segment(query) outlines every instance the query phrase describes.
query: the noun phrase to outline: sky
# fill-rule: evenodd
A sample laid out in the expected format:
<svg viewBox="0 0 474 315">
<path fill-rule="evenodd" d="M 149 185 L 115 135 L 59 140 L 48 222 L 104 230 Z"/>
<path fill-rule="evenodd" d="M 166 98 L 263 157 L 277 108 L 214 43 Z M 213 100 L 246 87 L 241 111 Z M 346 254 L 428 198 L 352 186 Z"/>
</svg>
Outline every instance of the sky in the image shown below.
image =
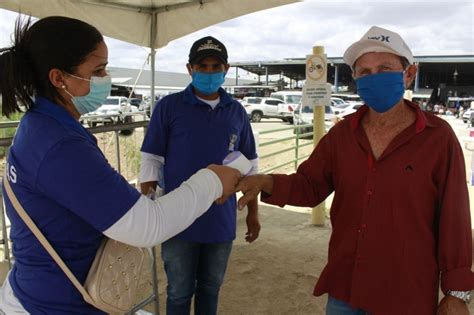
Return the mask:
<svg viewBox="0 0 474 315">
<path fill-rule="evenodd" d="M 156 70 L 186 73 L 185 66 L 191 45 L 195 40 L 208 35 L 216 37 L 226 45 L 229 55 L 229 62 L 262 61 L 273 61 L 288 58 L 301 58 L 311 53 L 313 46 L 322 45 L 329 57 L 341 57 L 348 46 L 359 39 L 373 25 L 387 28 L 402 35 L 415 56 L 420 55 L 445 55 L 474 54 L 474 0 L 399 0 L 395 1 L 379 0 L 306 0 L 301 2 L 257 12 L 220 23 L 206 28 L 172 41 L 166 46 L 157 50 L 156 61 Z M 105 38 L 109 49 L 109 66 L 140 69 L 145 65 L 145 69 L 149 69 L 149 65 L 145 63 L 149 49 L 110 38 Z M 0 47 L 10 46 L 10 39 L 17 13 L 0 9 Z M 240 70 L 239 74 L 243 78 L 253 79 L 257 77 Z M 229 75 L 234 73 L 231 68 Z"/>
</svg>

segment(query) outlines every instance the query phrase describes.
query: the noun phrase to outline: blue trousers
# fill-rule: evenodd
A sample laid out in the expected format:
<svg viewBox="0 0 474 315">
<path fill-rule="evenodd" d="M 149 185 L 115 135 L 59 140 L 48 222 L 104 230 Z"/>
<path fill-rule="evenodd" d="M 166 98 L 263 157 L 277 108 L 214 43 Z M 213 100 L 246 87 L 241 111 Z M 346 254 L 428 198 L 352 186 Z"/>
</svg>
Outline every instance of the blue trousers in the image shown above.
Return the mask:
<svg viewBox="0 0 474 315">
<path fill-rule="evenodd" d="M 218 297 L 220 288 L 224 278 L 228 260 L 232 247 L 232 242 L 205 244 L 207 243 L 198 243 L 174 239 L 170 239 L 162 244 L 162 257 L 168 282 L 167 289 L 167 304 L 166 309 L 168 315 L 186 315 L 190 314 L 191 301 L 194 294 L 194 313 L 197 315 L 210 315 L 217 314 Z"/>
<path fill-rule="evenodd" d="M 326 315 L 369 315 L 368 313 L 363 310 L 359 309 L 355 309 L 353 308 L 348 304 L 342 301 L 336 299 L 329 296 L 328 299 L 326 310 Z"/>
</svg>

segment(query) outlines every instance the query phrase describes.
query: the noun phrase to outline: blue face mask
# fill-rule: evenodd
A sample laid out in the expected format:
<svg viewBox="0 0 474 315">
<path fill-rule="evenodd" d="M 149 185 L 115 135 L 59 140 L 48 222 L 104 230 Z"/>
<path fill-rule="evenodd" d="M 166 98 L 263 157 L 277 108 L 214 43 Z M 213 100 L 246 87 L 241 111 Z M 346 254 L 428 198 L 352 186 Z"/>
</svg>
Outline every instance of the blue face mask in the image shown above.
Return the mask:
<svg viewBox="0 0 474 315">
<path fill-rule="evenodd" d="M 357 93 L 368 106 L 379 113 L 383 113 L 389 110 L 398 103 L 403 96 L 405 90 L 404 83 L 404 72 L 383 72 L 381 73 L 369 75 L 356 79 Z"/>
<path fill-rule="evenodd" d="M 82 115 L 97 110 L 104 102 L 109 95 L 111 90 L 112 83 L 111 82 L 111 77 L 108 75 L 101 77 L 92 76 L 90 80 L 69 74 L 67 74 L 75 78 L 88 81 L 90 82 L 90 90 L 88 94 L 83 96 L 74 96 L 70 93 L 64 88 L 65 92 L 71 96 L 71 100 L 74 105 L 78 111 Z"/>
<path fill-rule="evenodd" d="M 200 92 L 205 95 L 210 95 L 216 93 L 221 86 L 225 80 L 225 72 L 208 73 L 198 72 L 192 72 L 192 84 L 194 88 Z"/>
</svg>

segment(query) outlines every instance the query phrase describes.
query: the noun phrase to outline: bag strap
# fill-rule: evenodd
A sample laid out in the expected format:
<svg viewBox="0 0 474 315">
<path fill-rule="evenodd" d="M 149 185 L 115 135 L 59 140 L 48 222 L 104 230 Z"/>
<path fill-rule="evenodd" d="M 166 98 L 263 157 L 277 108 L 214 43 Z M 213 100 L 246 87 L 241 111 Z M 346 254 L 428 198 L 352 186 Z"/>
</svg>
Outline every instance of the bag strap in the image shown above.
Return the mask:
<svg viewBox="0 0 474 315">
<path fill-rule="evenodd" d="M 4 186 L 8 196 L 13 206 L 19 215 L 25 223 L 30 229 L 44 248 L 51 256 L 70 280 L 83 296 L 84 300 L 90 304 L 94 305 L 93 301 L 89 294 L 77 279 L 64 262 L 53 248 L 45 237 L 27 213 L 19 202 L 11 188 L 5 169 L 3 180 Z"/>
</svg>

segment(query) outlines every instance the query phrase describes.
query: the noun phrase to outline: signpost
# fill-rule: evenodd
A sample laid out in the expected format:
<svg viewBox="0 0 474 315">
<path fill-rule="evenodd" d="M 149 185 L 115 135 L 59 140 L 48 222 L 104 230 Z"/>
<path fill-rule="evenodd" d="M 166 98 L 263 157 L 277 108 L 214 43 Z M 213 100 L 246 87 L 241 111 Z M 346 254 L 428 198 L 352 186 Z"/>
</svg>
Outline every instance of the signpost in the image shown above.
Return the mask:
<svg viewBox="0 0 474 315">
<path fill-rule="evenodd" d="M 303 104 L 306 106 L 310 106 L 314 107 L 313 112 L 313 138 L 314 146 L 316 146 L 325 133 L 325 106 L 330 106 L 330 98 L 331 92 L 330 87 L 327 83 L 327 63 L 326 56 L 324 52 L 324 47 L 320 46 L 315 46 L 313 49 L 313 54 L 307 56 L 306 65 L 306 81 L 303 90 Z M 324 226 L 325 222 L 325 203 L 324 201 L 312 210 L 312 224 L 318 226 Z"/>
</svg>

